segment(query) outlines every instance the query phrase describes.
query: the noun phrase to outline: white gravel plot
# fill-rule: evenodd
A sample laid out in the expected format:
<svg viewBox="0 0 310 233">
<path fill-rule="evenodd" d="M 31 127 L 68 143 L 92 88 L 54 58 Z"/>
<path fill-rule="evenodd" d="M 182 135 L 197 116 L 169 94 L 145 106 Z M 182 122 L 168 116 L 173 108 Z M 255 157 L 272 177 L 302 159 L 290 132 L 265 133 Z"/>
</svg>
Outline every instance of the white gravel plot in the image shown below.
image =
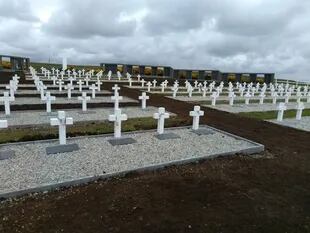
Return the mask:
<svg viewBox="0 0 310 233">
<path fill-rule="evenodd" d="M 56 110 L 52 115 L 48 115 L 43 111 L 17 111 L 12 113 L 8 119 L 2 112 L 0 115 L 0 119 L 7 119 L 9 126 L 34 125 L 45 124 L 50 124 L 50 118 L 58 117 Z M 114 113 L 114 108 L 94 108 L 92 109 L 87 109 L 91 112 L 95 112 L 96 113 L 81 114 L 82 109 L 74 110 L 68 110 L 64 109 L 68 117 L 73 117 L 74 122 L 89 121 L 100 121 L 107 120 L 109 115 Z M 127 114 L 128 118 L 147 117 L 152 117 L 153 115 L 158 109 L 154 107 L 147 107 L 146 111 L 138 107 L 126 107 L 122 109 L 122 113 Z M 172 115 L 176 115 L 171 113 L 170 113 Z"/>
<path fill-rule="evenodd" d="M 209 101 L 211 101 L 210 93 L 206 95 L 206 97 L 203 97 L 202 94 L 200 96 L 196 96 L 188 97 L 188 95 L 184 96 L 178 96 L 177 94 L 176 98 L 173 98 L 172 95 L 166 97 L 182 101 L 189 102 Z M 229 99 L 228 96 L 222 96 L 222 95 L 218 97 L 217 100 L 226 100 L 228 103 Z M 239 96 L 238 95 L 235 99 L 235 101 L 240 100 L 244 102 L 245 102 L 244 98 Z M 259 100 L 259 97 L 257 96 L 250 98 L 250 104 L 252 100 Z M 277 102 L 284 102 L 284 99 L 279 98 L 278 97 Z M 266 100 L 272 100 L 272 97 L 269 96 L 264 99 Z M 291 99 L 296 99 L 295 97 L 291 97 Z M 303 98 L 302 100 L 304 100 Z"/>
<path fill-rule="evenodd" d="M 14 94 L 40 94 L 40 92 L 36 90 L 26 90 L 18 89 L 16 93 Z M 92 91 L 87 89 L 83 89 L 83 90 L 81 93 L 77 87 L 75 90 L 71 91 L 72 94 L 76 94 L 77 93 L 81 95 L 79 96 L 82 96 L 82 92 L 86 92 L 90 97 L 92 92 Z M 48 89 L 44 91 L 47 91 L 51 93 L 51 95 L 56 94 L 63 94 L 67 95 L 67 91 L 65 90 L 64 90 L 60 92 L 59 90 L 54 90 Z M 109 94 L 113 95 L 113 93 L 109 91 L 105 90 L 101 90 L 100 92 L 96 91 L 96 94 Z M 3 95 L 3 91 L 4 92 L 9 90 L 0 90 L 0 95 Z"/>
<path fill-rule="evenodd" d="M 32 188 L 84 178 L 136 169 L 143 167 L 185 159 L 189 159 L 204 156 L 211 156 L 220 153 L 225 153 L 252 148 L 256 145 L 247 141 L 238 139 L 220 132 L 215 131 L 213 135 L 205 135 L 199 136 L 191 132 L 191 129 L 170 129 L 166 132 L 173 132 L 182 138 L 161 141 L 154 137 L 155 132 L 147 132 L 130 134 L 129 136 L 137 140 L 137 143 L 120 146 L 111 146 L 108 141 L 109 137 L 86 137 L 69 140 L 69 143 L 77 143 L 81 149 L 77 151 L 68 153 L 50 155 L 46 155 L 45 148 L 58 143 L 54 141 L 9 145 L 4 145 L 0 150 L 5 150 L 10 149 L 15 151 L 16 155 L 14 158 L 0 161 L 0 194 L 4 193 Z"/>
<path fill-rule="evenodd" d="M 262 104 L 264 105 L 256 104 L 251 104 L 247 105 L 243 104 L 236 104 L 232 106 L 231 106 L 227 104 L 219 104 L 215 106 L 209 105 L 205 105 L 205 106 L 219 110 L 232 113 L 247 112 L 255 112 L 272 111 L 276 111 L 277 109 L 277 105 L 269 104 Z M 297 103 L 291 103 L 287 104 L 287 109 L 296 109 L 297 105 Z M 305 109 L 309 109 L 310 107 L 310 103 L 304 103 L 305 105 Z"/>
<path fill-rule="evenodd" d="M 34 104 L 45 104 L 44 100 L 43 102 L 39 97 L 28 97 L 26 98 L 15 98 L 15 101 L 11 102 L 11 105 L 15 105 Z M 70 99 L 62 97 L 58 97 L 57 99 L 56 97 L 56 101 L 52 101 L 52 106 L 53 108 L 53 104 L 57 104 L 76 103 L 81 103 L 82 105 L 82 101 L 80 101 L 79 102 L 78 97 L 73 97 Z M 99 96 L 93 99 L 92 98 L 87 102 L 90 103 L 114 103 L 111 99 L 111 97 L 105 97 Z M 139 102 L 137 101 L 127 97 L 123 97 L 123 99 L 119 101 L 120 103 L 125 102 Z"/>
<path fill-rule="evenodd" d="M 310 132 L 310 117 L 302 117 L 301 120 L 296 120 L 295 118 L 291 118 L 283 119 L 283 121 L 281 122 L 274 120 L 267 120 L 270 122 L 277 124 L 294 128 Z"/>
</svg>

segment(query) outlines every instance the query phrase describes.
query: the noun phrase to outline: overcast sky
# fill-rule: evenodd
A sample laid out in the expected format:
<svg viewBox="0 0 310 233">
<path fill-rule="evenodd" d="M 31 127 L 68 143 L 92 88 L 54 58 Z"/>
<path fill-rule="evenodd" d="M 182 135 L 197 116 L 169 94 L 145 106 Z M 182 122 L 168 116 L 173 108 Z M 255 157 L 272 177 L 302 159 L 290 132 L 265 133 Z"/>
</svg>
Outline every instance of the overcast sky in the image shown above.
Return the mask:
<svg viewBox="0 0 310 233">
<path fill-rule="evenodd" d="M 163 65 L 169 65 L 175 68 L 212 69 L 218 69 L 222 71 L 247 72 L 275 72 L 278 78 L 290 78 L 310 81 L 310 0 L 153 0 L 0 0 L 0 54 L 17 55 L 30 57 L 32 61 L 53 62 L 61 63 L 61 56 L 67 56 L 69 64 L 98 64 L 102 62 L 115 62 Z"/>
</svg>

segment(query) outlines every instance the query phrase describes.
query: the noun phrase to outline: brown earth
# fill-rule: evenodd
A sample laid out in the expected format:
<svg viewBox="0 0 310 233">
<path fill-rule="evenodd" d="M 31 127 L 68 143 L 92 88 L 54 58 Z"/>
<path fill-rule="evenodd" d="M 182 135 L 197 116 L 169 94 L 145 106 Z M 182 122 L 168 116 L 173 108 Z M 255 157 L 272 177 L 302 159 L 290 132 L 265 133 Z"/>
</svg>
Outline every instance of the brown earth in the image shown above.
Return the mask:
<svg viewBox="0 0 310 233">
<path fill-rule="evenodd" d="M 91 183 L 87 185 L 19 199 L 15 201 L 3 202 L 0 206 L 0 232 L 89 232 L 93 233 L 106 232 L 256 232 L 310 232 L 310 133 L 296 130 L 207 108 L 203 108 L 205 115 L 202 122 L 261 143 L 266 146 L 266 150 L 263 154 L 249 157 L 239 155 L 227 158 L 219 158 L 195 164 L 190 164 L 147 173 L 129 175 L 125 177 Z M 182 118 L 188 119 L 188 112 L 194 108 L 192 104 L 174 100 L 158 95 L 151 95 L 150 105 L 157 106 L 164 106 L 168 110 L 177 114 Z M 135 99 L 140 92 L 122 87 L 122 94 Z M 111 84 L 105 84 L 104 88 L 111 89 Z"/>
</svg>

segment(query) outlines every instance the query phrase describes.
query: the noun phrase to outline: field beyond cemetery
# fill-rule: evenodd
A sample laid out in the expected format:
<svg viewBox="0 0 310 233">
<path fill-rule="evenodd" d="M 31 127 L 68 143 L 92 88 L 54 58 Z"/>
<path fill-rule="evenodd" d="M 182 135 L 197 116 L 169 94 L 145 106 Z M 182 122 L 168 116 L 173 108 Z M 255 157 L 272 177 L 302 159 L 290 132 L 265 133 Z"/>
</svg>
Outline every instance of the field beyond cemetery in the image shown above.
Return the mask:
<svg viewBox="0 0 310 233">
<path fill-rule="evenodd" d="M 310 142 L 310 133 L 284 127 L 256 119 L 203 107 L 205 114 L 203 123 L 249 139 L 264 144 L 266 148 L 264 153 L 250 157 L 240 155 L 203 161 L 198 163 L 169 168 L 152 172 L 137 173 L 118 178 L 99 181 L 86 185 L 22 198 L 15 201 L 6 201 L 0 204 L 0 232 L 119 232 L 259 232 L 310 232 Z M 164 106 L 169 111 L 177 114 L 186 125 L 190 120 L 187 113 L 193 109 L 193 104 L 179 101 L 162 96 L 152 94 L 149 105 L 156 106 Z M 139 94 L 137 90 L 129 89 L 122 87 L 127 97 L 136 99 Z M 105 84 L 105 88 L 110 89 L 112 84 Z"/>
</svg>

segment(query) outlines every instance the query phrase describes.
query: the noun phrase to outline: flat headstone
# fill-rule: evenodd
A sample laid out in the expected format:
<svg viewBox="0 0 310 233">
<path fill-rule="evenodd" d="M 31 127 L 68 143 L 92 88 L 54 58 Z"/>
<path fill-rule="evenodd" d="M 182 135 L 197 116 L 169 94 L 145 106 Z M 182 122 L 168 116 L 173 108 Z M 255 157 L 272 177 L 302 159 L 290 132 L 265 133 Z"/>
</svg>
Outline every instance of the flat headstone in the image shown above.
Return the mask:
<svg viewBox="0 0 310 233">
<path fill-rule="evenodd" d="M 78 114 L 96 114 L 96 111 L 78 111 Z"/>
<path fill-rule="evenodd" d="M 67 144 L 65 145 L 61 145 L 51 146 L 46 148 L 46 152 L 48 155 L 51 154 L 63 153 L 67 152 L 71 152 L 79 150 L 79 146 L 76 144 Z"/>
<path fill-rule="evenodd" d="M 164 140 L 175 139 L 177 139 L 181 137 L 176 134 L 172 133 L 165 133 L 163 134 L 159 134 L 155 135 L 156 138 L 160 140 Z"/>
<path fill-rule="evenodd" d="M 112 138 L 114 139 L 109 139 L 108 141 L 112 146 L 125 145 L 132 144 L 137 142 L 135 139 L 131 138 Z"/>
<path fill-rule="evenodd" d="M 211 135 L 215 133 L 213 130 L 204 128 L 201 128 L 197 130 L 193 130 L 191 131 L 199 136 L 204 135 Z"/>
<path fill-rule="evenodd" d="M 0 160 L 4 160 L 9 159 L 15 156 L 15 152 L 12 150 L 9 150 L 5 151 L 0 151 Z"/>
</svg>

